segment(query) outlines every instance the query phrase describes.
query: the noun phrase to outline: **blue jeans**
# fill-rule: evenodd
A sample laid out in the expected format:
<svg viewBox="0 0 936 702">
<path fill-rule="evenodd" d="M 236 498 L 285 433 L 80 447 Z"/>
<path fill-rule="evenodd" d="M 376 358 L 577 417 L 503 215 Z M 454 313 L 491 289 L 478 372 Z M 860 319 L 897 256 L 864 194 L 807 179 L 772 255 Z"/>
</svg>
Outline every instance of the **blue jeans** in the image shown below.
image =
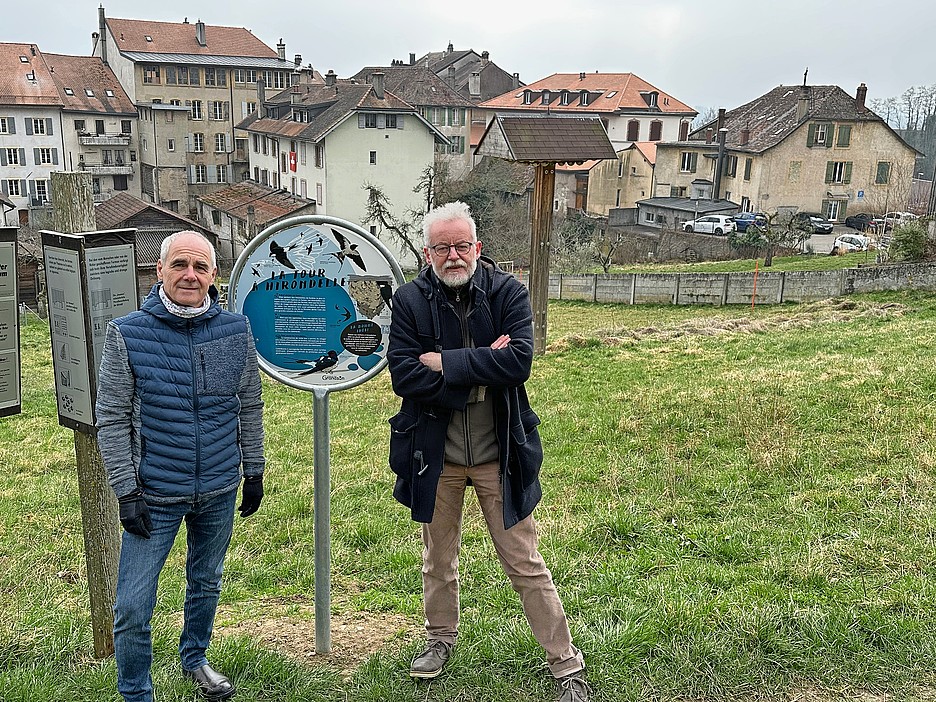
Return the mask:
<svg viewBox="0 0 936 702">
<path fill-rule="evenodd" d="M 183 519 L 186 523 L 187 541 L 186 575 L 187 581 L 183 625 L 179 648 L 183 670 L 194 670 L 206 664 L 205 652 L 209 644 L 220 591 L 224 558 L 231 538 L 237 490 L 192 503 L 148 503 L 153 527 L 150 539 L 144 539 L 124 531 L 118 571 L 114 624 L 114 639 L 119 691 L 126 702 L 153 702 L 153 687 L 150 671 L 152 660 L 151 621 L 156 602 L 157 582 Z"/>
</svg>

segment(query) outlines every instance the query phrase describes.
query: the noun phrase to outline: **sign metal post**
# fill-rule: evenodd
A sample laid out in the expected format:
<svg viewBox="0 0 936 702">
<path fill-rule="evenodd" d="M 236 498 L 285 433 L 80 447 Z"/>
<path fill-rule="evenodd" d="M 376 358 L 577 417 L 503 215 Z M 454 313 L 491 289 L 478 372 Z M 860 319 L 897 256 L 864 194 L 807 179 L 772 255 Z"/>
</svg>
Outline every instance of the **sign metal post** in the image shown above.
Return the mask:
<svg viewBox="0 0 936 702">
<path fill-rule="evenodd" d="M 330 483 L 329 393 L 354 387 L 377 375 L 386 364 L 392 294 L 405 281 L 398 262 L 379 240 L 359 226 L 337 218 L 316 215 L 288 218 L 262 231 L 241 253 L 231 273 L 228 308 L 247 315 L 255 342 L 260 368 L 274 379 L 293 388 L 313 392 L 315 617 L 316 652 L 326 653 L 331 651 L 330 614 Z"/>
</svg>

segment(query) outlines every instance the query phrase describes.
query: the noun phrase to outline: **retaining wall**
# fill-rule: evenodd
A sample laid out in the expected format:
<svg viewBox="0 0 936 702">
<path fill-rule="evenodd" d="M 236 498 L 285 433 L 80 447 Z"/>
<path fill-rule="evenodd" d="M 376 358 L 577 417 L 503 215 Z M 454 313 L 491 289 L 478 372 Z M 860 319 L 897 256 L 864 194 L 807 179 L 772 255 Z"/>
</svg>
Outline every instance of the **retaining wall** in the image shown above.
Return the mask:
<svg viewBox="0 0 936 702">
<path fill-rule="evenodd" d="M 752 304 L 774 304 L 786 302 L 806 302 L 857 293 L 909 289 L 936 290 L 936 264 L 918 263 L 914 264 L 892 264 L 828 271 L 794 271 L 783 272 L 759 271 L 755 280 L 754 272 L 736 273 L 638 273 L 570 275 L 550 275 L 548 290 L 550 299 L 559 299 L 631 304 Z M 525 283 L 529 282 L 522 273 L 519 278 Z"/>
</svg>

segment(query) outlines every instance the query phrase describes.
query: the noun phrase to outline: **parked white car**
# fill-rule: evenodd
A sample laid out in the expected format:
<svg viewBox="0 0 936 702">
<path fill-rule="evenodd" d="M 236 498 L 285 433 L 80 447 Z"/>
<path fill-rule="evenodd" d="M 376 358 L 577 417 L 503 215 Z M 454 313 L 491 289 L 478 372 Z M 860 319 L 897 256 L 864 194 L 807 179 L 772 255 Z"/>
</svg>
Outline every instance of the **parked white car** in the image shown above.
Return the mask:
<svg viewBox="0 0 936 702">
<path fill-rule="evenodd" d="M 855 233 L 856 234 L 842 234 L 835 239 L 833 245 L 833 250 L 838 249 L 848 252 L 868 250 L 872 243 L 872 239 L 863 235 Z"/>
<path fill-rule="evenodd" d="M 884 219 L 887 229 L 893 228 L 917 219 L 919 218 L 915 215 L 908 212 L 889 212 L 885 214 Z"/>
<path fill-rule="evenodd" d="M 705 233 L 719 235 L 726 235 L 735 229 L 733 217 L 724 215 L 708 215 L 696 219 L 687 221 L 683 223 L 683 230 L 687 232 Z"/>
</svg>

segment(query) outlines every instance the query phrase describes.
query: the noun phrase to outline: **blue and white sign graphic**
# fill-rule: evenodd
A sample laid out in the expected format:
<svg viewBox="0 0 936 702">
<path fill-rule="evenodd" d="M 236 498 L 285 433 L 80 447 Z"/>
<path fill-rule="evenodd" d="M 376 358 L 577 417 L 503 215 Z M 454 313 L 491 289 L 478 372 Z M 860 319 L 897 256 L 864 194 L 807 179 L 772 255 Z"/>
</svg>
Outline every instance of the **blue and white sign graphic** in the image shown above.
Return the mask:
<svg viewBox="0 0 936 702">
<path fill-rule="evenodd" d="M 229 307 L 249 317 L 262 369 L 285 385 L 308 390 L 322 387 L 337 390 L 360 384 L 376 374 L 385 365 L 393 293 L 404 281 L 401 269 L 389 251 L 374 236 L 348 221 L 324 216 L 304 216 L 285 220 L 261 232 L 239 256 L 231 276 Z"/>
</svg>

